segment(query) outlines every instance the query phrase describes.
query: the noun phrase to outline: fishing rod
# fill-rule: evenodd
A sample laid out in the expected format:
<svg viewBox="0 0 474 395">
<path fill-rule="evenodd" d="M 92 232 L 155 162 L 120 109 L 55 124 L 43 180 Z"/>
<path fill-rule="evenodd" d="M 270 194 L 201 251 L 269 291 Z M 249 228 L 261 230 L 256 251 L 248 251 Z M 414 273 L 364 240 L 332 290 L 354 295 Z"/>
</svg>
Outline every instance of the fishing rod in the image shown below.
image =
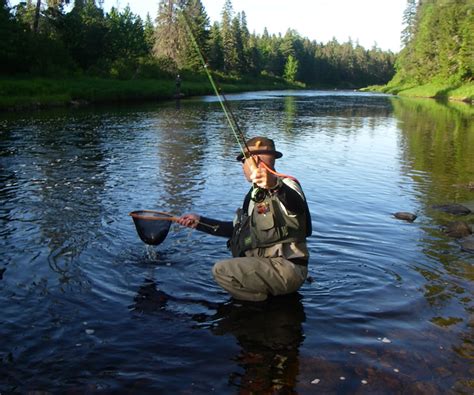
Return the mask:
<svg viewBox="0 0 474 395">
<path fill-rule="evenodd" d="M 190 37 L 197 54 L 213 89 L 216 96 L 226 117 L 230 127 L 236 139 L 242 153 L 245 158 L 250 160 L 249 165 L 252 172 L 259 167 L 253 156 L 252 156 L 244 134 L 239 126 L 235 116 L 231 109 L 226 97 L 218 87 L 214 80 L 195 37 L 192 31 L 186 12 L 183 9 L 182 13 L 185 23 L 186 28 Z M 252 199 L 258 202 L 264 199 L 266 192 L 265 190 L 257 187 L 254 183 L 252 193 Z"/>
</svg>

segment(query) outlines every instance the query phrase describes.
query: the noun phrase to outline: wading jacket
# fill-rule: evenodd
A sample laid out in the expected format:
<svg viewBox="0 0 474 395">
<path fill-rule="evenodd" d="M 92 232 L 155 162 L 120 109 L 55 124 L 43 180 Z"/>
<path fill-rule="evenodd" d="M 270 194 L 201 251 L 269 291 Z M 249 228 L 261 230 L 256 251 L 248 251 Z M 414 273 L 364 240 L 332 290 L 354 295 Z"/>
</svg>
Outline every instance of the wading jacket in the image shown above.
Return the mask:
<svg viewBox="0 0 474 395">
<path fill-rule="evenodd" d="M 301 264 L 306 264 L 309 254 L 306 247 L 306 237 L 310 236 L 312 232 L 311 220 L 309 211 L 303 191 L 298 183 L 288 178 L 283 178 L 278 181 L 277 188 L 267 193 L 263 201 L 255 202 L 251 200 L 251 189 L 245 197 L 242 208 L 237 211 L 236 216 L 233 222 L 224 222 L 202 217 L 200 222 L 210 225 L 219 225 L 215 231 L 207 227 L 198 225 L 197 229 L 215 235 L 229 237 L 228 246 L 234 257 L 245 256 L 274 257 L 281 256 Z"/>
</svg>

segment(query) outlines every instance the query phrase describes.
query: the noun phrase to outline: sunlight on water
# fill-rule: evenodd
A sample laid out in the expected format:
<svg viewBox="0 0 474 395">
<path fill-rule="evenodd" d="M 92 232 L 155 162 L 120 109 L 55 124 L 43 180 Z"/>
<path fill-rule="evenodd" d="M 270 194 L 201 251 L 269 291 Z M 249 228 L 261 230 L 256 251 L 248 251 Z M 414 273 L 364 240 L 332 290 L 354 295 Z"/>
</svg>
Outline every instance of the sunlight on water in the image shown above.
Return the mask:
<svg viewBox="0 0 474 395">
<path fill-rule="evenodd" d="M 1 223 L 0 304 L 3 318 L 0 362 L 7 372 L 0 385 L 0 393 L 37 391 L 118 392 L 125 390 L 176 393 L 233 393 L 238 391 L 260 393 L 421 393 L 472 392 L 472 282 L 473 255 L 461 249 L 463 239 L 450 237 L 443 229 L 455 220 L 473 226 L 474 215 L 457 216 L 437 210 L 432 206 L 457 202 L 474 210 L 474 125 L 468 111 L 428 101 L 406 100 L 380 95 L 339 92 L 264 92 L 227 95 L 243 129 L 248 135 L 264 134 L 274 139 L 283 155 L 276 168 L 301 180 L 311 210 L 314 233 L 308 240 L 311 256 L 309 278 L 297 295 L 275 300 L 263 306 L 234 302 L 212 281 L 211 268 L 215 261 L 228 257 L 225 240 L 173 225 L 164 242 L 156 247 L 146 246 L 138 237 L 128 212 L 145 209 L 166 211 L 178 215 L 191 212 L 230 221 L 248 188 L 235 157 L 239 151 L 215 97 L 206 97 L 175 103 L 131 107 L 51 111 L 26 114 L 1 114 Z M 396 219 L 393 214 L 402 210 L 418 215 L 413 223 Z"/>
</svg>

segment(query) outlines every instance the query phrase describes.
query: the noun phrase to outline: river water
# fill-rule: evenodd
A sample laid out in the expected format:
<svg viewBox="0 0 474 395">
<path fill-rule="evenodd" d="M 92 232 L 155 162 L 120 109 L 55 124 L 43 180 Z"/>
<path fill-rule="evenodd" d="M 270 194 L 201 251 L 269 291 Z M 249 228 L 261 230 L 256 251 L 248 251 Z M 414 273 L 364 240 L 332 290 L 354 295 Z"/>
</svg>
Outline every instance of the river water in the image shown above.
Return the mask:
<svg viewBox="0 0 474 395">
<path fill-rule="evenodd" d="M 195 212 L 218 219 L 231 220 L 248 188 L 235 157 L 239 151 L 218 102 L 212 97 L 156 104 L 0 114 L 0 236 L 0 393 L 110 393 L 114 392 L 179 394 L 290 393 L 473 393 L 473 255 L 460 249 L 460 240 L 448 237 L 441 228 L 453 220 L 474 224 L 474 215 L 459 217 L 433 210 L 433 204 L 460 203 L 474 209 L 474 132 L 472 107 L 362 93 L 310 91 L 306 92 L 265 92 L 228 95 L 233 110 L 247 136 L 262 134 L 273 138 L 284 155 L 276 169 L 300 179 L 310 206 L 314 231 L 308 242 L 311 255 L 308 280 L 297 295 L 275 299 L 262 306 L 235 302 L 212 281 L 211 268 L 216 260 L 229 256 L 224 239 L 174 225 L 163 244 L 152 248 L 140 241 L 128 212 L 147 208 L 175 213 Z M 413 224 L 394 218 L 392 213 L 405 210 L 419 215 Z"/>
</svg>

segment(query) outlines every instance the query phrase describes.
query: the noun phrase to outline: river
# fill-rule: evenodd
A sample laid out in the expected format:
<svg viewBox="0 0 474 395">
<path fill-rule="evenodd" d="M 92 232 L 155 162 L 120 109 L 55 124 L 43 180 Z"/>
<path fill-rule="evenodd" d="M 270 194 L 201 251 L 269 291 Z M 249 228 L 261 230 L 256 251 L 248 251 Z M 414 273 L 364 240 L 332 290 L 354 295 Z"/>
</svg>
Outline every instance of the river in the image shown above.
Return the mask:
<svg viewBox="0 0 474 395">
<path fill-rule="evenodd" d="M 447 236 L 442 227 L 455 220 L 474 224 L 474 215 L 455 216 L 433 209 L 434 204 L 460 203 L 474 210 L 474 127 L 472 107 L 425 100 L 405 99 L 383 95 L 332 91 L 287 91 L 227 95 L 234 113 L 247 136 L 264 135 L 274 139 L 283 155 L 276 168 L 301 180 L 312 215 L 313 235 L 307 240 L 311 254 L 308 280 L 296 295 L 274 299 L 264 306 L 235 302 L 213 282 L 211 268 L 215 261 L 229 256 L 225 240 L 173 224 L 165 242 L 153 248 L 140 241 L 128 212 L 145 209 L 167 211 L 177 215 L 190 212 L 230 221 L 249 187 L 235 158 L 239 149 L 214 96 L 173 102 L 0 114 L 0 236 L 0 393 L 113 393 L 194 394 L 275 393 L 467 393 L 473 391 L 473 255 L 461 249 L 460 240 Z M 394 218 L 393 212 L 409 211 L 419 216 L 413 223 Z"/>
</svg>

